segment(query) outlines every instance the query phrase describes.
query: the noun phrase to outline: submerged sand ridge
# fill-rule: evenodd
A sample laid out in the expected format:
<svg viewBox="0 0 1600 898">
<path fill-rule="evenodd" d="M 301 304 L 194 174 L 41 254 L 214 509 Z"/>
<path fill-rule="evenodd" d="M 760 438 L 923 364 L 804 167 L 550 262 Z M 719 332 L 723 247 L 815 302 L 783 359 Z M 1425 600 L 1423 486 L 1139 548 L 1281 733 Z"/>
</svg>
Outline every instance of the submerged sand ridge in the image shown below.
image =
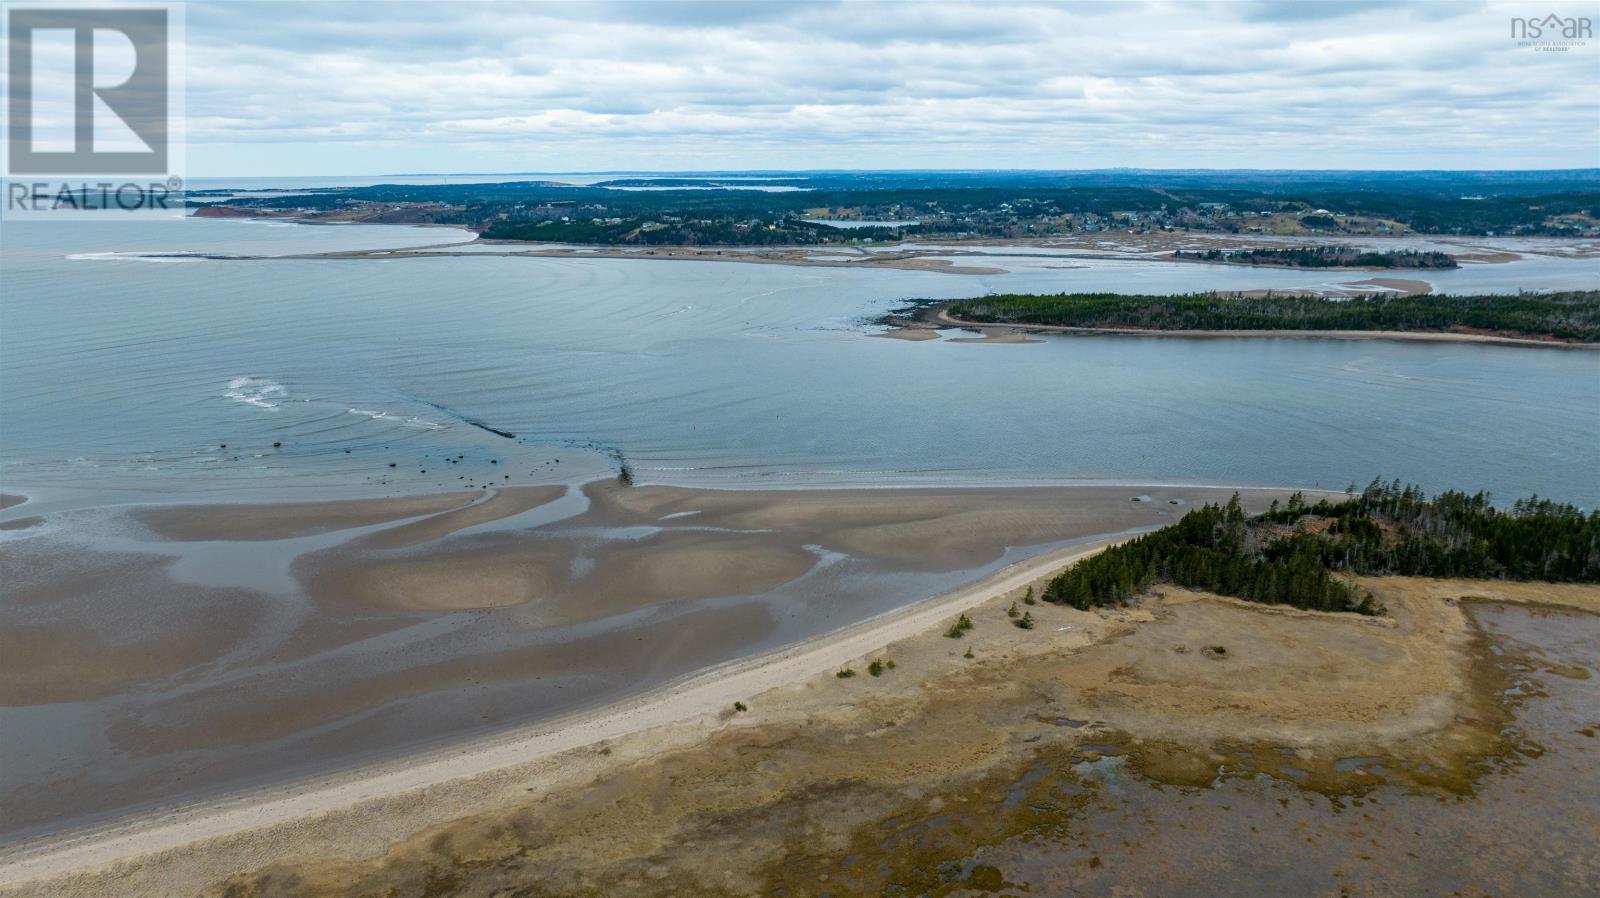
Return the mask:
<svg viewBox="0 0 1600 898">
<path fill-rule="evenodd" d="M 331 503 L 322 517 L 314 503 L 258 507 L 234 506 L 164 507 L 107 512 L 101 524 L 83 530 L 69 515 L 5 546 L 8 601 L 0 606 L 0 645 L 32 645 L 39 651 L 0 652 L 0 685 L 10 702 L 0 723 L 48 736 L 52 749 L 14 753 L 0 774 L 4 826 L 13 836 L 103 817 L 142 802 L 188 800 L 244 784 L 297 776 L 593 706 L 713 665 L 817 635 L 959 586 L 1013 561 L 1091 536 L 1168 523 L 1194 503 L 1227 498 L 1224 489 L 1083 487 L 1045 489 L 742 491 L 620 486 L 606 481 L 580 490 L 529 488 L 368 503 Z M 1246 491 L 1246 501 L 1261 508 L 1282 491 Z"/>
</svg>

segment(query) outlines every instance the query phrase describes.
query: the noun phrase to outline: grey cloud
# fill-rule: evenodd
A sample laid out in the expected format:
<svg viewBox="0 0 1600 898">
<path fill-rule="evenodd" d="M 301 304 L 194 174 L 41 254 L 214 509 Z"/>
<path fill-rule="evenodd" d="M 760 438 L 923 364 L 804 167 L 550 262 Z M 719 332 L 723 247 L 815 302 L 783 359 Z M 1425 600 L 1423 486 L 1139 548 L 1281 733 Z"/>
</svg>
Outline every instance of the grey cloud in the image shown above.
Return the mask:
<svg viewBox="0 0 1600 898">
<path fill-rule="evenodd" d="M 555 167 L 645 167 L 680 156 L 718 167 L 851 166 L 898 159 L 901 165 L 1027 166 L 1070 153 L 1116 162 L 1193 164 L 1211 154 L 1271 167 L 1315 160 L 1478 159 L 1490 167 L 1536 154 L 1543 165 L 1586 164 L 1600 135 L 1600 44 L 1561 55 L 1516 48 L 1505 34 L 1511 7 L 1480 4 L 1131 3 L 311 3 L 191 2 L 188 6 L 190 135 L 196 159 L 261 158 L 270 142 L 272 158 L 349 168 L 385 147 L 409 169 L 492 170 L 500 159 Z M 1541 129 L 1537 143 L 1507 119 Z"/>
</svg>

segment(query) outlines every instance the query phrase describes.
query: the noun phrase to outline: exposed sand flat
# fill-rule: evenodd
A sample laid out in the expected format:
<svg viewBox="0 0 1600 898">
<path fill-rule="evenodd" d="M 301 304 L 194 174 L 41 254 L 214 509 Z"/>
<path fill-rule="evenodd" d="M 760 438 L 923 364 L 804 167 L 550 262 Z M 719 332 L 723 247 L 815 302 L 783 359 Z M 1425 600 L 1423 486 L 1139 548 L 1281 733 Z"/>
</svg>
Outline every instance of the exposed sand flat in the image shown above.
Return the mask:
<svg viewBox="0 0 1600 898">
<path fill-rule="evenodd" d="M 1376 277 L 1348 283 L 1352 286 L 1378 286 L 1408 294 L 1428 294 L 1432 292 L 1432 285 L 1425 280 L 1388 277 Z"/>
<path fill-rule="evenodd" d="M 177 752 L 247 749 L 317 728 L 330 728 L 359 749 L 382 751 L 362 735 L 362 717 L 395 704 L 443 693 L 456 695 L 470 708 L 477 699 L 472 693 L 493 684 L 514 684 L 534 678 L 575 684 L 590 679 L 602 681 L 629 673 L 634 662 L 626 656 L 631 649 L 651 664 L 655 657 L 638 644 L 644 639 L 633 633 L 603 632 L 553 643 L 529 645 L 438 662 L 427 661 L 382 673 L 367 674 L 301 695 L 271 697 L 249 703 L 230 702 L 227 686 L 209 688 L 216 710 L 181 724 L 145 729 L 137 719 L 117 723 L 107 733 L 113 745 L 138 757 Z M 652 628 L 650 641 L 668 643 L 689 657 L 710 657 L 727 642 L 752 643 L 771 633 L 770 621 L 760 608 L 743 606 L 717 612 L 699 611 L 681 615 Z M 326 744 L 339 745 L 342 739 L 329 737 Z M 524 731 L 545 730 L 531 725 Z M 465 741 L 478 746 L 480 738 Z M 405 767 L 410 760 L 394 762 Z"/>
<path fill-rule="evenodd" d="M 29 544 L 13 544 L 5 550 L 6 601 L 0 604 L 0 705 L 25 706 L 83 701 L 131 689 L 212 662 L 243 639 L 260 618 L 261 596 L 244 589 L 207 589 L 173 580 L 168 573 L 170 557 L 49 551 Z"/>
<path fill-rule="evenodd" d="M 900 327 L 885 332 L 869 334 L 870 337 L 891 339 L 914 342 L 934 340 L 940 339 L 940 335 L 937 331 L 930 328 Z"/>
<path fill-rule="evenodd" d="M 539 882 L 543 895 L 763 894 L 844 862 L 903 814 L 932 816 L 998 788 L 1001 797 L 1041 754 L 1098 750 L 1077 744 L 1117 742 L 1152 776 L 1177 782 L 1207 778 L 1242 755 L 1261 764 L 1254 742 L 1295 748 L 1287 760 L 1332 788 L 1365 775 L 1341 766 L 1345 754 L 1383 755 L 1391 765 L 1416 757 L 1420 788 L 1439 788 L 1503 740 L 1474 677 L 1473 632 L 1460 599 L 1502 593 L 1511 599 L 1600 608 L 1600 587 L 1385 579 L 1363 580 L 1395 613 L 1387 620 L 1269 608 L 1175 589 L 1135 610 L 1086 611 L 1030 605 L 1036 629 L 1016 630 L 1004 610 L 1030 584 L 1084 550 L 1026 562 L 969 588 L 797 647 L 708 673 L 631 703 L 567 720 L 549 729 L 440 753 L 413 763 L 107 831 L 47 853 L 25 852 L 4 859 L 0 879 L 18 896 L 191 894 L 272 896 L 383 895 L 448 881 L 451 895 L 492 895 L 515 883 Z M 976 824 L 980 834 L 1003 839 L 1012 819 L 999 807 Z M 941 629 L 963 608 L 977 624 L 962 641 L 944 638 Z M 919 862 L 884 843 L 867 869 Z M 863 670 L 869 658 L 895 659 L 896 668 L 875 679 Z M 844 664 L 858 671 L 850 681 L 832 676 Z M 805 831 L 807 847 L 797 855 L 792 834 Z M 747 715 L 729 710 L 734 699 L 749 703 Z M 66 879 L 18 881 L 76 871 Z"/>
<path fill-rule="evenodd" d="M 276 540 L 369 525 L 458 508 L 472 501 L 476 495 L 463 492 L 383 499 L 273 504 L 227 504 L 184 506 L 158 506 L 139 509 L 134 514 L 135 519 L 167 539 L 180 541 L 221 540 Z"/>
<path fill-rule="evenodd" d="M 1017 344 L 1040 343 L 1044 341 L 1032 338 L 1021 332 L 999 329 L 986 328 L 979 331 L 982 336 L 974 337 L 963 337 L 951 338 L 950 342 L 982 344 Z"/>
<path fill-rule="evenodd" d="M 818 561 L 789 534 L 704 532 L 682 529 L 629 540 L 609 541 L 584 551 L 573 538 L 506 536 L 483 539 L 422 554 L 393 557 L 340 550 L 308 559 L 301 569 L 310 595 L 329 612 L 344 610 L 438 612 L 527 605 L 525 617 L 547 625 L 582 623 L 681 599 L 762 593 L 802 576 Z M 582 558 L 588 573 L 573 576 L 574 562 Z"/>
<path fill-rule="evenodd" d="M 159 540 L 137 527 L 108 553 L 64 524 L 0 547 L 9 571 L 33 571 L 0 608 L 0 643 L 27 641 L 47 654 L 0 653 L 0 677 L 19 699 L 85 703 L 51 711 L 79 715 L 81 734 L 22 764 L 0 765 L 0 830 L 18 834 L 92 821 L 140 803 L 192 801 L 256 783 L 334 769 L 359 757 L 385 757 L 610 702 L 669 680 L 852 623 L 983 576 L 1011 552 L 1011 561 L 1070 541 L 1171 522 L 1194 503 L 1225 500 L 1233 490 L 1195 487 L 720 491 L 602 483 L 583 488 L 589 505 L 569 500 L 547 515 L 538 504 L 556 493 L 520 490 L 417 516 L 415 500 L 375 501 L 354 516 L 345 502 L 318 507 L 241 506 L 223 514 L 237 539 Z M 365 528 L 304 541 L 262 538 L 343 525 Z M 178 535 L 196 536 L 219 511 L 207 506 Z M 1286 491 L 1245 490 L 1246 504 L 1259 509 Z M 537 509 L 524 527 L 513 516 L 524 507 Z M 249 526 L 259 510 L 266 530 Z"/>
<path fill-rule="evenodd" d="M 846 633 L 831 634 L 752 659 L 731 663 L 614 706 L 554 721 L 501 737 L 338 777 L 276 789 L 232 801 L 107 828 L 66 844 L 32 847 L 0 858 L 0 886 L 12 887 L 26 880 L 59 875 L 150 854 L 162 854 L 148 866 L 135 861 L 104 878 L 75 876 L 71 882 L 37 883 L 14 894 L 92 894 L 109 887 L 126 896 L 193 892 L 215 875 L 273 860 L 307 854 L 334 830 L 322 830 L 310 841 L 298 822 L 311 815 L 342 829 L 364 819 L 384 832 L 399 833 L 451 820 L 460 807 L 447 801 L 442 813 L 439 798 L 449 793 L 476 802 L 489 795 L 526 794 L 525 780 L 569 779 L 574 772 L 544 760 L 592 744 L 692 721 L 674 733 L 651 733 L 645 741 L 657 747 L 690 744 L 737 699 L 806 681 L 891 641 L 940 625 L 944 618 L 1030 583 L 1059 566 L 1094 550 L 1099 546 L 1058 552 L 1022 563 L 974 585 L 873 619 Z M 228 857 L 221 862 L 191 850 L 162 855 L 208 839 L 223 839 Z M 581 752 L 573 759 L 581 772 L 595 771 L 593 752 Z M 490 787 L 463 778 L 486 776 Z M 274 834 L 263 839 L 262 827 L 274 827 Z"/>
<path fill-rule="evenodd" d="M 577 522 L 621 527 L 650 521 L 662 525 L 792 532 L 800 544 L 813 543 L 838 552 L 874 558 L 905 569 L 949 569 L 997 560 L 1007 546 L 1025 546 L 1170 522 L 1194 505 L 1227 499 L 1228 489 L 1165 487 L 1154 490 L 1152 502 L 1129 501 L 1149 489 L 1107 486 L 953 489 L 833 490 L 699 490 L 665 486 L 622 488 L 602 481 L 584 488 L 592 503 L 590 511 Z M 1263 506 L 1284 491 L 1243 490 L 1246 504 Z"/>
<path fill-rule="evenodd" d="M 131 643 L 108 642 L 85 627 L 68 622 L 22 627 L 7 627 L 0 641 L 0 652 L 8 657 L 0 675 L 0 702 L 15 707 L 86 701 L 172 674 L 215 657 L 229 644 L 215 642 L 218 636 L 232 635 L 236 641 L 244 635 L 244 619 L 238 620 L 232 634 L 220 634 L 215 629 L 203 634 L 188 633 Z"/>
<path fill-rule="evenodd" d="M 592 599 L 589 608 L 614 613 L 661 602 L 706 596 L 762 593 L 799 578 L 816 564 L 818 558 L 784 534 L 734 534 L 715 532 L 681 532 L 664 534 L 635 542 L 614 544 L 594 554 L 594 572 L 578 581 L 584 597 Z M 585 617 L 599 616 L 590 611 Z"/>
<path fill-rule="evenodd" d="M 1130 502 L 1127 488 L 1091 487 L 1033 490 L 969 490 L 710 491 L 656 486 L 625 488 L 607 480 L 584 487 L 592 508 L 563 527 L 541 529 L 537 536 L 502 533 L 443 542 L 424 554 L 371 551 L 409 543 L 411 534 L 441 532 L 450 520 L 479 511 L 477 505 L 374 534 L 347 546 L 303 558 L 296 566 L 312 597 L 328 611 L 444 612 L 528 604 L 528 614 L 548 624 L 590 621 L 663 602 L 697 597 L 760 594 L 801 577 L 818 561 L 811 545 L 900 568 L 947 570 L 994 561 L 1010 546 L 1033 545 L 1160 522 L 1181 505 Z M 661 531 L 587 547 L 576 535 L 590 528 L 659 527 Z M 1183 501 L 1197 501 L 1206 491 L 1171 491 Z M 573 564 L 581 557 L 588 573 L 573 575 Z"/>
<path fill-rule="evenodd" d="M 502 487 L 483 499 L 472 504 L 396 527 L 384 529 L 361 540 L 357 545 L 376 548 L 397 548 L 440 539 L 467 528 L 511 517 L 552 502 L 564 495 L 568 489 L 560 484 L 547 486 Z"/>
<path fill-rule="evenodd" d="M 513 551 L 476 549 L 437 554 L 402 555 L 352 559 L 341 550 L 326 558 L 314 557 L 298 567 L 310 595 L 330 614 L 369 611 L 416 612 L 450 612 L 518 605 L 552 597 L 564 579 L 574 554 L 571 544 L 556 540 L 520 540 Z"/>
<path fill-rule="evenodd" d="M 8 508 L 25 503 L 28 499 L 24 495 L 5 493 L 0 493 L 0 510 Z"/>
</svg>

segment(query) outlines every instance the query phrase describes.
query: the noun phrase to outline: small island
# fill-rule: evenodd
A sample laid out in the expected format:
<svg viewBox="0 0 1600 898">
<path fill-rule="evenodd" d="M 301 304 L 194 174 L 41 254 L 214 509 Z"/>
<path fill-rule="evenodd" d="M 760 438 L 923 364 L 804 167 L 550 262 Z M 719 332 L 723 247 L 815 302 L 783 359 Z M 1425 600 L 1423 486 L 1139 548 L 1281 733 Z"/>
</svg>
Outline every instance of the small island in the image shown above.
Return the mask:
<svg viewBox="0 0 1600 898">
<path fill-rule="evenodd" d="M 1171 254 L 1174 259 L 1265 267 L 1441 270 L 1459 268 L 1457 261 L 1447 253 L 1432 251 L 1374 251 L 1346 245 L 1327 245 L 1278 248 L 1249 248 L 1229 250 L 1175 251 Z"/>
<path fill-rule="evenodd" d="M 1385 294 L 1344 298 L 1272 294 L 1261 296 L 1238 294 L 1134 295 L 1091 293 L 1041 295 L 1002 294 L 928 305 L 916 313 L 920 327 L 976 325 L 1070 332 L 1212 336 L 1262 335 L 1444 338 L 1556 345 L 1600 344 L 1600 291 L 1573 291 L 1560 293 L 1474 296 Z"/>
</svg>

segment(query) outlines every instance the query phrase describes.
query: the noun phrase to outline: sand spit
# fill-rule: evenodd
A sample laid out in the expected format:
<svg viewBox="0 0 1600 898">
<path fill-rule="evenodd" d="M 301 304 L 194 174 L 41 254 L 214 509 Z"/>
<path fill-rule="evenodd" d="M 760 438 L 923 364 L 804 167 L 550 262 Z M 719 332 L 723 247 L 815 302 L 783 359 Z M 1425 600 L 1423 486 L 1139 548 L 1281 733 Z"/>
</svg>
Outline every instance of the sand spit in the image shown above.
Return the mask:
<svg viewBox="0 0 1600 898">
<path fill-rule="evenodd" d="M 203 541 L 276 540 L 375 524 L 455 509 L 470 503 L 474 496 L 460 492 L 400 498 L 260 505 L 230 504 L 149 507 L 135 511 L 134 518 L 166 539 L 177 541 Z"/>
<path fill-rule="evenodd" d="M 1511 251 L 1483 250 L 1483 251 L 1463 253 L 1455 255 L 1456 260 L 1486 264 L 1502 264 L 1517 261 L 1524 257 L 1520 254 Z"/>
<path fill-rule="evenodd" d="M 982 336 L 953 338 L 948 342 L 959 343 L 986 344 L 1019 344 L 1042 343 L 1043 341 L 1030 337 L 1025 333 L 1017 331 L 997 328 L 983 328 L 979 332 Z"/>
<path fill-rule="evenodd" d="M 940 340 L 940 334 L 932 328 L 900 327 L 885 332 L 869 334 L 870 337 L 891 339 L 914 342 Z"/>
<path fill-rule="evenodd" d="M 28 497 L 18 494 L 0 493 L 0 510 L 22 504 L 28 501 Z"/>
<path fill-rule="evenodd" d="M 1349 282 L 1347 286 L 1376 286 L 1410 295 L 1422 295 L 1431 293 L 1433 288 L 1429 282 L 1422 280 L 1391 277 L 1375 277 L 1357 281 Z"/>
<path fill-rule="evenodd" d="M 1018 630 L 1006 612 L 1025 588 L 1084 550 L 1020 564 L 982 583 L 795 648 L 702 675 L 634 703 L 571 719 L 543 732 L 459 750 L 388 770 L 113 830 L 50 852 L 12 857 L 0 871 L 6 882 L 122 861 L 92 872 L 14 887 L 13 895 L 496 895 L 521 887 L 530 895 L 815 894 L 834 876 L 848 892 L 877 893 L 891 881 L 926 891 L 964 872 L 937 862 L 1041 827 L 1056 832 L 1083 806 L 1028 789 L 1040 770 L 1119 757 L 1156 781 L 1200 785 L 1235 767 L 1330 794 L 1363 793 L 1380 758 L 1387 778 L 1426 791 L 1469 792 L 1482 764 L 1508 748 L 1482 641 L 1463 605 L 1486 600 L 1600 610 L 1600 587 L 1377 578 L 1364 581 L 1391 610 L 1384 620 L 1262 607 L 1184 590 L 1168 590 L 1134 608 L 1088 612 L 1040 604 L 1026 607 L 1036 627 Z M 959 641 L 941 634 L 963 609 L 976 625 Z M 879 677 L 866 673 L 871 660 L 896 662 Z"/>
</svg>

